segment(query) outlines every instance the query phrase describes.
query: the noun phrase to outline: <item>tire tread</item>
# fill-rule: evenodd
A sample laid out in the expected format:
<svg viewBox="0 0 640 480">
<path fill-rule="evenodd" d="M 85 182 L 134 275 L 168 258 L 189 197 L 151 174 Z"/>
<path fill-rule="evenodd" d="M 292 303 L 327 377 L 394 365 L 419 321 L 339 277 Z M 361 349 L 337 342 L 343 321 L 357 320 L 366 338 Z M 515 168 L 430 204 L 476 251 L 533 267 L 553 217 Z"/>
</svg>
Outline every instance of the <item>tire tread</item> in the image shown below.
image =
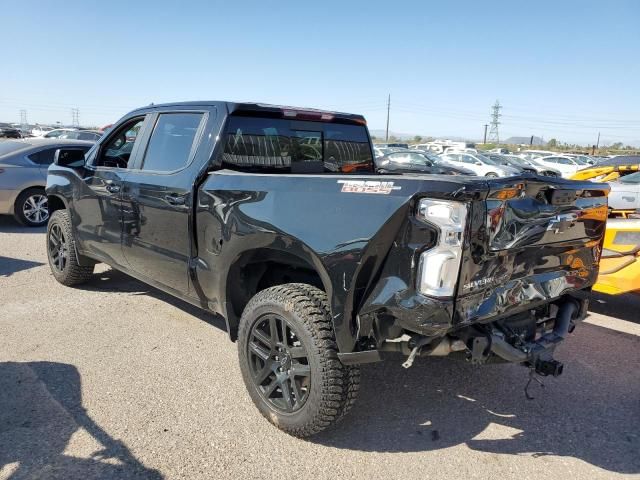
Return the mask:
<svg viewBox="0 0 640 480">
<path fill-rule="evenodd" d="M 289 434 L 299 437 L 306 437 L 316 434 L 342 419 L 355 403 L 359 391 L 360 375 L 359 368 L 355 366 L 344 366 L 337 357 L 338 350 L 333 329 L 329 304 L 325 293 L 314 286 L 298 283 L 291 283 L 267 288 L 254 296 L 246 306 L 240 322 L 239 339 L 248 337 L 251 324 L 250 313 L 259 305 L 266 301 L 278 303 L 294 311 L 304 323 L 304 327 L 313 340 L 314 345 L 308 345 L 307 349 L 315 349 L 320 359 L 320 372 L 315 381 L 321 381 L 321 392 L 319 404 L 312 412 L 309 419 L 301 426 L 293 427 L 274 422 L 273 415 L 259 407 L 260 412 L 270 421 Z M 243 362 L 243 347 L 239 341 L 239 353 L 241 362 Z"/>
<path fill-rule="evenodd" d="M 50 215 L 47 231 L 47 254 L 48 252 L 48 234 L 49 230 L 54 223 L 58 223 L 63 230 L 65 236 L 68 242 L 69 254 L 64 272 L 58 272 L 51 264 L 51 260 L 49 259 L 50 266 L 54 277 L 58 282 L 66 286 L 78 285 L 86 282 L 92 277 L 94 270 L 94 266 L 82 266 L 78 264 L 76 253 L 75 240 L 73 236 L 68 210 L 63 209 L 57 210 Z"/>
</svg>

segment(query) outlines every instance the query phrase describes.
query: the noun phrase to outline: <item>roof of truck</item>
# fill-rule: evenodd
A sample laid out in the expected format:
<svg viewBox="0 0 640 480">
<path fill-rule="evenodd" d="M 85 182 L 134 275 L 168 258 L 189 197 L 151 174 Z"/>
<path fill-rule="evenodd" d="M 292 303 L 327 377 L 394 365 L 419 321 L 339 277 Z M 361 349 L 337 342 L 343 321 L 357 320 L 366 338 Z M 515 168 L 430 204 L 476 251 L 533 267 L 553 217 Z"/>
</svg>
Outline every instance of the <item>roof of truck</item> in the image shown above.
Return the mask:
<svg viewBox="0 0 640 480">
<path fill-rule="evenodd" d="M 228 112 L 257 112 L 279 114 L 285 117 L 295 117 L 294 113 L 298 113 L 300 118 L 316 115 L 322 120 L 329 121 L 333 118 L 348 119 L 358 123 L 366 124 L 365 118 L 361 115 L 307 107 L 299 107 L 269 104 L 258 102 L 242 102 L 220 101 L 206 100 L 204 101 L 193 101 L 175 102 L 159 104 L 151 104 L 132 111 L 145 110 L 152 108 L 181 107 L 212 106 L 217 106 L 226 105 Z"/>
</svg>

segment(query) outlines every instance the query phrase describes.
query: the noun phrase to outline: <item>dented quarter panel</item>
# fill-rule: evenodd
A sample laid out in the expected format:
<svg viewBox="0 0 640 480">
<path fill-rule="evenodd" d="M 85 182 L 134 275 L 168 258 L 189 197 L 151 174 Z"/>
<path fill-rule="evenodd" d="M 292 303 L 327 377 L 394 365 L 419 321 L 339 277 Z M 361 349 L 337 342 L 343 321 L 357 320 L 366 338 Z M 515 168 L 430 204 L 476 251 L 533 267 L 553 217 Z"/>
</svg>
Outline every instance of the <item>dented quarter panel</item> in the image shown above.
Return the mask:
<svg viewBox="0 0 640 480">
<path fill-rule="evenodd" d="M 199 261 L 195 265 L 201 295 L 208 299 L 218 299 L 214 309 L 233 322 L 238 313 L 230 311 L 224 300 L 228 297 L 226 275 L 233 264 L 244 252 L 256 249 L 285 251 L 313 265 L 320 276 L 330 299 L 337 342 L 341 352 L 352 352 L 358 333 L 356 315 L 360 306 L 356 304 L 365 292 L 355 292 L 355 285 L 378 285 L 370 304 L 399 302 L 399 308 L 412 308 L 416 305 L 412 267 L 417 253 L 427 247 L 434 233 L 412 219 L 416 196 L 467 201 L 486 194 L 486 183 L 452 176 L 434 176 L 406 175 L 398 176 L 245 174 L 233 171 L 213 171 L 200 188 L 196 213 Z M 358 181 L 393 182 L 393 188 L 386 193 L 358 193 L 345 190 L 345 183 Z M 450 322 L 452 305 L 435 304 L 438 308 L 430 315 L 436 318 L 420 318 L 425 324 Z M 356 282 L 361 271 L 367 277 L 365 282 Z M 422 308 L 419 315 L 425 316 L 427 309 Z M 433 304 L 433 300 L 423 299 L 423 303 Z M 380 273 L 383 263 L 389 267 Z"/>
</svg>

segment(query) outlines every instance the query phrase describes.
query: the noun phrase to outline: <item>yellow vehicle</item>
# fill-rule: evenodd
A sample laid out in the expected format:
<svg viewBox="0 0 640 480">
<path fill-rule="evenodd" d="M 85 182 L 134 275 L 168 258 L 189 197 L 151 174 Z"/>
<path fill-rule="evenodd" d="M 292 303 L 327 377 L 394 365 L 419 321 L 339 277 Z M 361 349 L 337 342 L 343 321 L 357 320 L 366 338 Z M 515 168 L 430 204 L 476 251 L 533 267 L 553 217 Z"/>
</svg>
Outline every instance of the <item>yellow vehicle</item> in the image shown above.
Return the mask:
<svg viewBox="0 0 640 480">
<path fill-rule="evenodd" d="M 603 250 L 601 255 L 599 276 L 592 290 L 611 295 L 617 295 L 634 291 L 640 291 L 640 219 L 609 219 L 605 233 Z"/>
<path fill-rule="evenodd" d="M 605 182 L 612 181 L 624 175 L 636 172 L 640 170 L 640 165 L 636 164 L 631 164 L 627 165 L 597 165 L 577 171 L 571 178 L 574 180 L 591 180 L 601 182 Z"/>
<path fill-rule="evenodd" d="M 614 157 L 591 167 L 580 170 L 573 175 L 570 179 L 577 180 L 589 180 L 597 182 L 613 182 L 617 186 L 616 180 L 620 178 L 640 171 L 640 156 L 634 155 Z M 609 216 L 617 218 L 635 218 L 640 212 L 636 206 L 627 204 L 624 200 L 626 198 L 624 195 L 622 203 L 616 194 L 612 185 L 612 191 L 610 195 L 610 205 Z M 613 200 L 615 196 L 616 201 Z"/>
</svg>

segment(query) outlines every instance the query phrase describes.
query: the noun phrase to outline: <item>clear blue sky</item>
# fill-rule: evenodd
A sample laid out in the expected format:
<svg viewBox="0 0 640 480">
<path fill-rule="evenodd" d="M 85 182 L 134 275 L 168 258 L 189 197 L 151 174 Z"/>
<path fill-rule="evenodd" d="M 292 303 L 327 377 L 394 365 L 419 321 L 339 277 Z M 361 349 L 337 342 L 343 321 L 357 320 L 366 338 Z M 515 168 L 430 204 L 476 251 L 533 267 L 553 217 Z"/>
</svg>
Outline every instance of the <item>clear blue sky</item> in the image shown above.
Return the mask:
<svg viewBox="0 0 640 480">
<path fill-rule="evenodd" d="M 601 130 L 604 142 L 624 141 L 640 145 L 640 1 L 437 2 L 273 1 L 238 2 L 142 1 L 19 1 L 2 6 L 0 33 L 4 45 L 0 72 L 0 121 L 19 122 L 19 109 L 27 109 L 29 122 L 71 122 L 70 108 L 79 107 L 81 124 L 98 125 L 112 122 L 132 108 L 154 102 L 207 99 L 259 101 L 326 108 L 365 114 L 371 129 L 384 129 L 387 93 L 392 94 L 391 131 L 436 136 L 463 136 L 479 139 L 496 98 L 504 105 L 500 136 L 533 135 L 591 144 Z"/>
</svg>

